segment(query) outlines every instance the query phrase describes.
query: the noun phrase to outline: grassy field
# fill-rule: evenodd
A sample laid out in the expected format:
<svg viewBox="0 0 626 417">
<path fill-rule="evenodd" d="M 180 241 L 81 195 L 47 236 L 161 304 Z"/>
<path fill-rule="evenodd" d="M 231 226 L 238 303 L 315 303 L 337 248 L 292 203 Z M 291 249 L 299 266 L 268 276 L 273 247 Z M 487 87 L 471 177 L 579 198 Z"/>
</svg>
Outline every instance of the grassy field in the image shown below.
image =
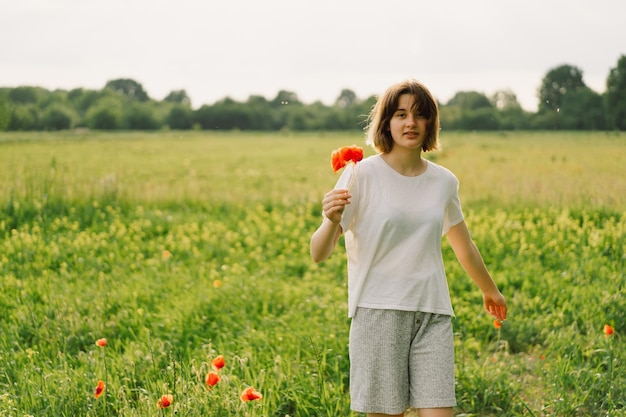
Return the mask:
<svg viewBox="0 0 626 417">
<path fill-rule="evenodd" d="M 319 199 L 338 179 L 330 167 L 330 152 L 339 146 L 364 143 L 359 133 L 300 134 L 181 132 L 137 133 L 0 133 L 0 416 L 144 416 L 176 414 L 183 416 L 349 416 L 347 335 L 348 331 L 345 257 L 340 249 L 325 263 L 315 265 L 308 256 L 308 239 L 321 220 Z M 626 416 L 626 370 L 624 365 L 626 234 L 626 133 L 442 133 L 442 149 L 427 157 L 451 169 L 461 180 L 460 192 L 469 227 L 491 271 L 510 303 L 510 317 L 499 330 L 482 310 L 479 293 L 457 263 L 444 239 L 444 254 L 455 314 L 458 416 Z M 209 388 L 205 382 L 212 360 L 220 354 L 226 359 L 219 383 Z M 263 399 L 243 403 L 239 395 L 249 386 L 261 392 Z M 167 393 L 174 397 L 171 406 L 160 410 L 156 402 Z M 99 380 L 106 385 L 98 399 L 93 393 Z M 603 333 L 606 323 L 616 331 L 608 337 Z M 108 339 L 105 347 L 95 345 L 100 338 Z"/>
</svg>

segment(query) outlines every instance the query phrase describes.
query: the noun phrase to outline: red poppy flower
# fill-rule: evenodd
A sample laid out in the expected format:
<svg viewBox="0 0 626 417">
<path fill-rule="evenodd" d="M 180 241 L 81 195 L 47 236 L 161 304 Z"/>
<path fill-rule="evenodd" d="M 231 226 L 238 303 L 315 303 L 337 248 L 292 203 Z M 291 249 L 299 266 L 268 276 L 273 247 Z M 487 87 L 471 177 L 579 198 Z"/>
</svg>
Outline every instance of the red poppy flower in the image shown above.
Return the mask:
<svg viewBox="0 0 626 417">
<path fill-rule="evenodd" d="M 103 381 L 99 380 L 95 389 L 95 394 L 94 394 L 96 399 L 100 397 L 104 391 L 105 389 L 105 384 Z"/>
<path fill-rule="evenodd" d="M 255 400 L 261 400 L 262 398 L 262 394 L 254 389 L 253 387 L 247 387 L 242 393 L 240 397 L 241 401 L 244 402 Z"/>
<path fill-rule="evenodd" d="M 344 147 L 340 149 L 343 153 L 343 159 L 348 162 L 349 161 L 356 163 L 363 159 L 363 149 L 355 145 Z"/>
<path fill-rule="evenodd" d="M 347 165 L 348 162 L 351 162 L 355 164 L 363 159 L 363 149 L 355 145 L 347 146 L 334 150 L 331 155 L 331 165 L 335 173 Z"/>
<path fill-rule="evenodd" d="M 100 347 L 105 347 L 107 344 L 107 339 L 105 338 L 101 338 L 96 341 L 96 345 Z"/>
<path fill-rule="evenodd" d="M 332 151 L 331 158 L 331 165 L 335 173 L 344 167 L 345 167 L 346 163 L 346 162 L 343 158 L 343 156 L 339 149 Z"/>
<path fill-rule="evenodd" d="M 208 388 L 215 386 L 220 380 L 221 379 L 219 375 L 216 371 L 210 371 L 207 375 L 206 380 L 206 384 Z"/>
<path fill-rule="evenodd" d="M 493 324 L 496 329 L 500 329 L 501 327 L 502 322 L 499 320 L 495 319 L 493 323 Z"/>
<path fill-rule="evenodd" d="M 605 324 L 604 327 L 603 331 L 605 335 L 605 337 L 610 337 L 614 332 L 614 328 L 608 324 Z"/>
<path fill-rule="evenodd" d="M 225 363 L 223 355 L 219 355 L 213 359 L 211 363 L 213 368 L 213 369 L 218 370 L 224 367 L 225 365 Z"/>
<path fill-rule="evenodd" d="M 166 408 L 170 406 L 172 404 L 173 400 L 173 395 L 169 394 L 164 394 L 157 402 L 157 406 L 160 408 Z"/>
</svg>

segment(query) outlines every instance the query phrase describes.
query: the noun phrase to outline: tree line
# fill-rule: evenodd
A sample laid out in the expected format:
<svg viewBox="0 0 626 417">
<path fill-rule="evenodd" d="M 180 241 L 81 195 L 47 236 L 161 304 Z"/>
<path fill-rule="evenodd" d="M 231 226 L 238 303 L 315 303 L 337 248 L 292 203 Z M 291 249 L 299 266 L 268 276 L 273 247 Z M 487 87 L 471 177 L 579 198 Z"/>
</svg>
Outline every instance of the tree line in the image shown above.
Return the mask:
<svg viewBox="0 0 626 417">
<path fill-rule="evenodd" d="M 50 91 L 41 87 L 23 86 L 12 88 L 0 88 L 0 131 L 61 130 L 79 128 L 106 130 L 152 130 L 165 129 L 188 130 L 250 130 L 273 131 L 286 129 L 296 131 L 340 130 L 362 129 L 376 98 L 372 96 L 365 99 L 359 99 L 352 90 L 343 89 L 331 106 L 318 101 L 310 104 L 302 103 L 295 92 L 282 90 L 272 99 L 253 94 L 244 102 L 227 97 L 212 104 L 204 104 L 194 110 L 186 90 L 173 90 L 161 101 L 151 99 L 140 83 L 131 79 L 109 80 L 101 90 L 78 89 Z M 622 55 L 607 77 L 605 93 L 597 93 L 585 84 L 582 71 L 578 67 L 566 64 L 550 69 L 543 78 L 538 90 L 538 111 L 532 112 L 524 111 L 512 90 L 501 90 L 489 97 L 478 91 L 460 91 L 445 103 L 439 103 L 442 128 L 448 130 L 541 130 L 549 129 L 586 130 L 626 130 L 626 55 Z"/>
</svg>

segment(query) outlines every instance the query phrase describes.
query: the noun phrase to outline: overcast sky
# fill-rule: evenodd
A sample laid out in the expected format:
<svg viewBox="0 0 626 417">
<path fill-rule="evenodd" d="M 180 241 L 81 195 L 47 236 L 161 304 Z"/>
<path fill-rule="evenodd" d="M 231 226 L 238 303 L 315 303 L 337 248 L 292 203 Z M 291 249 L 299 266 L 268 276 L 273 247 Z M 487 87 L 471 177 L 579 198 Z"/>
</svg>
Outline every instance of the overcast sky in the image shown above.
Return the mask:
<svg viewBox="0 0 626 417">
<path fill-rule="evenodd" d="M 607 75 L 626 51 L 626 0 L 427 0 L 106 0 L 0 0 L 0 87 L 31 85 L 54 89 L 101 89 L 110 79 L 131 78 L 142 84 L 150 97 L 160 100 L 173 90 L 186 89 L 194 108 L 228 97 L 243 101 L 253 94 L 272 99 L 280 89 L 294 91 L 305 104 L 318 100 L 331 105 L 344 87 L 353 90 L 359 98 L 381 93 L 388 85 L 406 78 L 415 78 L 425 83 L 439 100 L 446 103 L 457 91 L 479 91 L 489 95 L 500 89 L 511 89 L 526 110 L 537 110 L 537 89 L 548 70 L 565 63 L 582 69 L 585 83 L 599 93 L 604 92 Z"/>
</svg>

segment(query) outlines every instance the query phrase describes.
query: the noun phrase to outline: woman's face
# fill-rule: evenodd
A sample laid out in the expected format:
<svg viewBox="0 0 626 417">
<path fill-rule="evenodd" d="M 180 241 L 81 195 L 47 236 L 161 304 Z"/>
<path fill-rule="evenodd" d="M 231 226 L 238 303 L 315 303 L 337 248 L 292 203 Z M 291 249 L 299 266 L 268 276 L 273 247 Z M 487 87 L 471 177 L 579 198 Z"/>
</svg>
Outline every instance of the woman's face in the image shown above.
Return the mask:
<svg viewBox="0 0 626 417">
<path fill-rule="evenodd" d="M 427 120 L 418 113 L 414 106 L 414 100 L 412 95 L 408 94 L 404 94 L 399 97 L 397 108 L 393 114 L 389 124 L 390 131 L 394 144 L 394 148 L 399 147 L 411 149 L 421 149 L 425 138 L 427 126 Z"/>
</svg>

